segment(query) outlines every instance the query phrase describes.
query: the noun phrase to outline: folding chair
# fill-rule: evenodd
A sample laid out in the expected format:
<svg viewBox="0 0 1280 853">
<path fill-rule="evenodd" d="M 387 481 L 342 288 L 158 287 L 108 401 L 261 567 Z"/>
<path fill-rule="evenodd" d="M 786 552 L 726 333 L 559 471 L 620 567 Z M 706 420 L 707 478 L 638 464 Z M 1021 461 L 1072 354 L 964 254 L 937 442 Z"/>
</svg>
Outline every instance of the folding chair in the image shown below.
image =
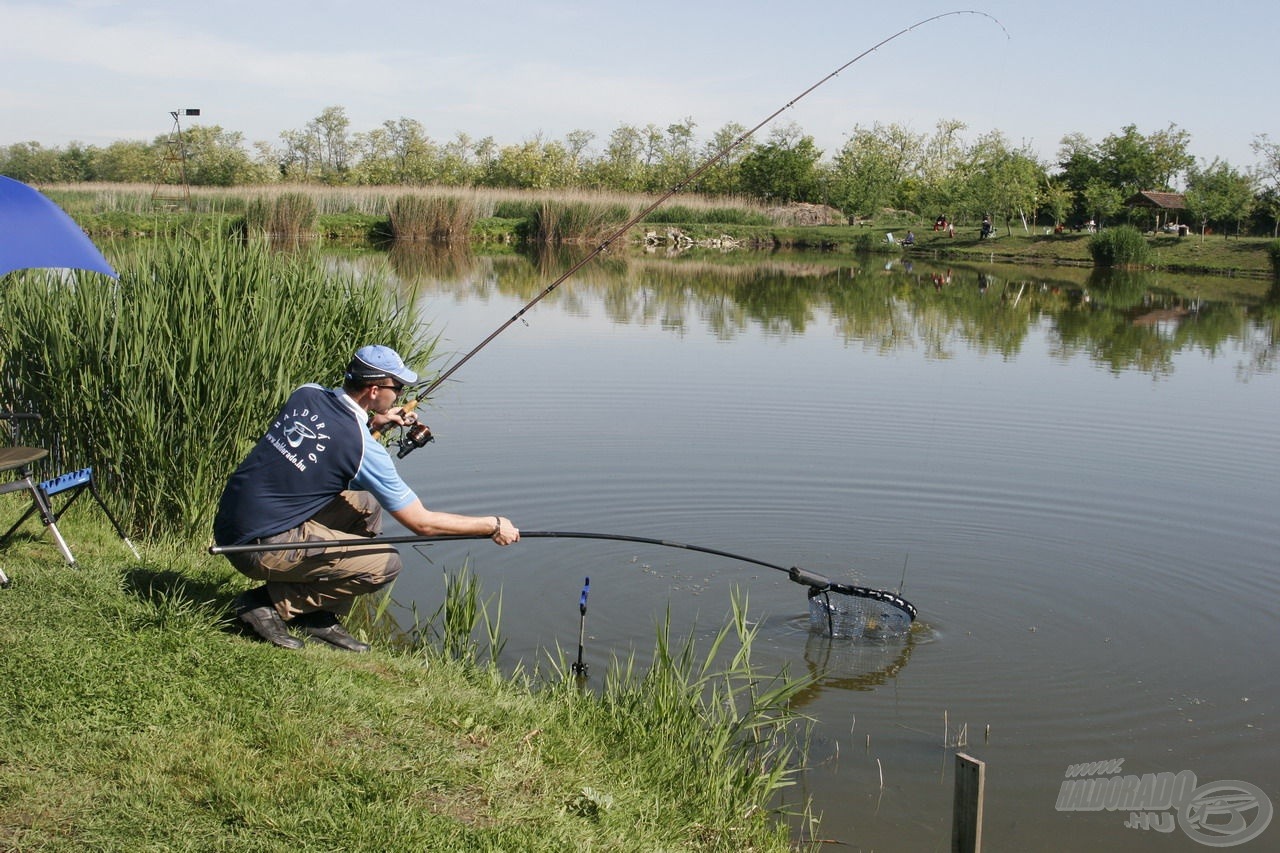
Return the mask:
<svg viewBox="0 0 1280 853">
<path fill-rule="evenodd" d="M 83 491 L 87 489 L 136 558 L 140 559 L 140 555 L 104 502 L 97 488 L 91 468 L 85 468 L 39 482 L 33 481 L 32 470 L 34 464 L 48 456 L 47 449 L 28 446 L 0 447 L 0 472 L 15 471 L 17 479 L 12 482 L 0 484 L 0 495 L 23 491 L 30 495 L 33 503 L 23 514 L 0 538 L 0 544 L 5 543 L 21 525 L 34 514 L 38 514 L 65 560 L 71 566 L 75 566 L 75 558 L 57 526 L 57 521 Z M 39 421 L 39 415 L 0 412 L 0 419 L 10 421 L 12 434 L 18 435 L 17 422 L 25 420 Z M 53 496 L 65 492 L 67 496 L 60 509 L 55 509 Z M 10 580 L 0 569 L 0 587 L 8 587 Z"/>
</svg>

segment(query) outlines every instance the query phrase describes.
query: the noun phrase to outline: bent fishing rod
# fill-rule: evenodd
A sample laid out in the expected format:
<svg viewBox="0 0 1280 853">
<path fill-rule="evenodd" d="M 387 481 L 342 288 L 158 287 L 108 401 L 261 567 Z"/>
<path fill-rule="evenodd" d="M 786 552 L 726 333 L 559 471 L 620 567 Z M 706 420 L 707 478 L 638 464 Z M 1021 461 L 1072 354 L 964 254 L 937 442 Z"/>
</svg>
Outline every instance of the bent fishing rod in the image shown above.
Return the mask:
<svg viewBox="0 0 1280 853">
<path fill-rule="evenodd" d="M 1009 35 L 998 19 L 984 12 L 973 10 L 955 10 L 927 17 L 885 38 L 827 74 L 736 138 L 724 148 L 699 166 L 606 237 L 590 252 L 572 265 L 478 344 L 434 379 L 418 395 L 419 399 L 427 397 L 473 357 L 532 308 L 646 217 L 673 196 L 687 187 L 785 111 L 793 107 L 805 97 L 867 56 L 908 33 L 931 22 L 957 15 L 976 15 L 990 19 Z"/>
<path fill-rule="evenodd" d="M 522 531 L 520 539 L 558 538 L 621 541 L 699 552 L 755 565 L 786 573 L 791 581 L 810 588 L 810 597 L 825 592 L 876 600 L 890 605 L 907 614 L 912 621 L 918 612 L 914 605 L 892 592 L 868 587 L 835 582 L 821 575 L 796 566 L 789 567 L 713 548 L 668 540 L 619 534 L 563 531 Z M 208 549 L 209 554 L 222 555 L 297 550 L 330 550 L 401 545 L 424 545 L 450 541 L 491 539 L 486 534 L 448 534 L 444 535 L 413 535 L 276 543 L 254 543 L 235 545 L 211 545 Z"/>
</svg>

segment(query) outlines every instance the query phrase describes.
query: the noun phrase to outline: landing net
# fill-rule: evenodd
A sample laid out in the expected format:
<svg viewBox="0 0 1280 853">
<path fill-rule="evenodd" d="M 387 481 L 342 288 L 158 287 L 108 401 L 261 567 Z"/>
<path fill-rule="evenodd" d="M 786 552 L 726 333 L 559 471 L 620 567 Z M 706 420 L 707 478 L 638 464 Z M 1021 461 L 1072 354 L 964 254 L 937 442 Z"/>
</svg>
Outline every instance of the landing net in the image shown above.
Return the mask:
<svg viewBox="0 0 1280 853">
<path fill-rule="evenodd" d="M 880 639 L 904 635 L 909 632 L 915 616 L 915 608 L 908 602 L 896 595 L 887 591 L 833 584 L 829 589 L 810 589 L 808 602 L 811 630 L 833 638 Z"/>
</svg>

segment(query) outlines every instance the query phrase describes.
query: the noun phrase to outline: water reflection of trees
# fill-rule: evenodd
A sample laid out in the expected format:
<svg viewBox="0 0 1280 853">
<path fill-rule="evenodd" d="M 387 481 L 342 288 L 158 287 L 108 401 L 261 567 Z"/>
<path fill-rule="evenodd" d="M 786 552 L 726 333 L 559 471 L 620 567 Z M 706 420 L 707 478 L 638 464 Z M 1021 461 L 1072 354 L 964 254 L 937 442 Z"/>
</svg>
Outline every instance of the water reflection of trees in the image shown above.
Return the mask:
<svg viewBox="0 0 1280 853">
<path fill-rule="evenodd" d="M 623 249 L 593 259 L 547 298 L 571 313 L 582 314 L 597 300 L 612 323 L 657 325 L 680 334 L 696 322 L 726 340 L 754 327 L 779 338 L 802 333 L 827 317 L 842 341 L 883 353 L 918 348 L 931 358 L 948 359 L 961 347 L 1013 358 L 1036 326 L 1047 327 L 1057 358 L 1085 356 L 1114 372 L 1137 370 L 1157 376 L 1169 375 L 1177 353 L 1195 348 L 1214 355 L 1233 345 L 1246 354 L 1242 375 L 1274 371 L 1280 311 L 1280 287 L 1257 297 L 1202 299 L 1163 286 L 1159 275 L 1142 272 L 1075 272 L 1074 279 L 1056 267 L 962 267 L 854 257 L 736 254 L 656 258 Z M 497 292 L 519 301 L 532 300 L 582 255 L 565 249 L 534 254 L 473 255 L 467 247 L 415 247 L 390 254 L 390 267 L 403 283 L 425 296 L 488 297 Z"/>
<path fill-rule="evenodd" d="M 1274 337 L 1275 318 L 1267 319 L 1258 305 L 1251 314 L 1249 306 L 1236 302 L 1211 302 L 1168 295 L 1152 289 L 1151 275 L 1124 271 L 1095 272 L 1075 305 L 1053 317 L 1059 353 L 1063 358 L 1082 353 L 1116 373 L 1133 368 L 1157 376 L 1173 373 L 1173 357 L 1182 350 L 1199 349 L 1216 356 L 1233 342 L 1248 350 L 1257 346 L 1256 329 L 1270 325 Z"/>
<path fill-rule="evenodd" d="M 1254 374 L 1275 371 L 1280 355 L 1280 277 L 1278 277 L 1269 290 L 1264 304 L 1255 312 L 1260 330 L 1256 336 L 1259 340 L 1257 345 L 1249 349 L 1251 356 L 1249 363 L 1241 367 L 1242 379 L 1247 379 Z"/>
</svg>

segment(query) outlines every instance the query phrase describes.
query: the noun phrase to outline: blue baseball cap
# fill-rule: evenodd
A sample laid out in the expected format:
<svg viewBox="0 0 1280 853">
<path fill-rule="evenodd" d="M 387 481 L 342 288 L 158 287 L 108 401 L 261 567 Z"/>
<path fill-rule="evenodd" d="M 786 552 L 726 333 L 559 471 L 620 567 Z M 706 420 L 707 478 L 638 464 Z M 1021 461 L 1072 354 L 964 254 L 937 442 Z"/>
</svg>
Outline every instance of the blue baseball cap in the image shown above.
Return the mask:
<svg viewBox="0 0 1280 853">
<path fill-rule="evenodd" d="M 384 378 L 392 378 L 404 385 L 412 385 L 418 381 L 418 374 L 409 368 L 395 350 L 381 345 L 370 345 L 359 348 L 347 367 L 345 375 L 348 380 L 369 381 Z"/>
</svg>

